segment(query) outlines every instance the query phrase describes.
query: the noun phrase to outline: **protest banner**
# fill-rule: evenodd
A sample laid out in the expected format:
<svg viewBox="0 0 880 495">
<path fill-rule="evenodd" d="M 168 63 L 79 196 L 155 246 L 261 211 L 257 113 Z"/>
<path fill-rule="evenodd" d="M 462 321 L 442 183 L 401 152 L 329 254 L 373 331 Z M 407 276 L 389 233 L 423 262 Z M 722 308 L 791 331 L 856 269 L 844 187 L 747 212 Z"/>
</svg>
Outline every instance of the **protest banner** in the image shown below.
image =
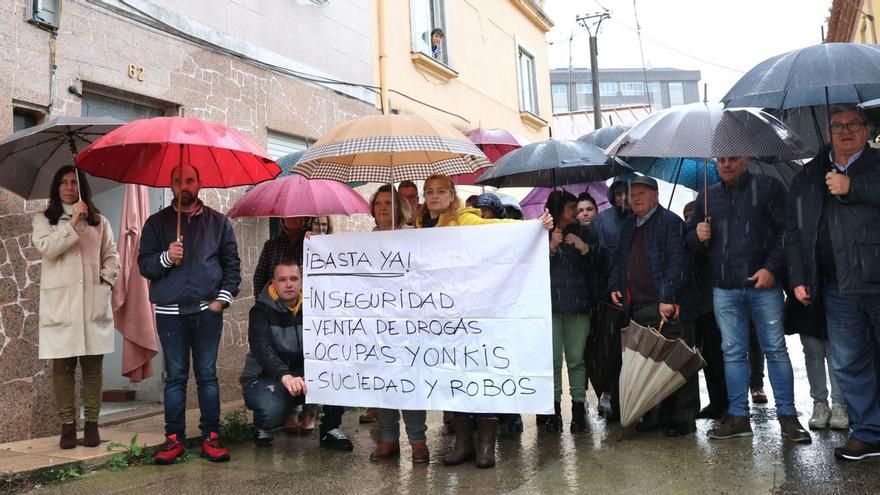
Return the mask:
<svg viewBox="0 0 880 495">
<path fill-rule="evenodd" d="M 548 235 L 539 222 L 513 222 L 491 225 L 314 236 L 305 241 L 303 299 L 305 372 L 309 403 L 401 409 L 509 413 L 553 413 L 552 341 Z"/>
</svg>

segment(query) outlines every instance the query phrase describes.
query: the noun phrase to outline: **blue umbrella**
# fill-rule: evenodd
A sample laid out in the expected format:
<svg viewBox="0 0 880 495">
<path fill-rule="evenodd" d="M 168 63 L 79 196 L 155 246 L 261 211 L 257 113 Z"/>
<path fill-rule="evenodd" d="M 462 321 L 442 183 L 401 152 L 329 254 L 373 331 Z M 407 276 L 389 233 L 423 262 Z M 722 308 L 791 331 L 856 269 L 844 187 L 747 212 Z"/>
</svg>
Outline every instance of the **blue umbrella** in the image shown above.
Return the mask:
<svg viewBox="0 0 880 495">
<path fill-rule="evenodd" d="M 634 170 L 641 173 L 676 185 L 680 185 L 695 190 L 701 188 L 707 180 L 709 185 L 716 183 L 720 180 L 714 160 L 710 160 L 710 166 L 706 167 L 708 177 L 704 180 L 704 158 L 692 158 L 672 157 L 668 158 L 648 157 L 629 157 L 624 160 Z"/>
</svg>

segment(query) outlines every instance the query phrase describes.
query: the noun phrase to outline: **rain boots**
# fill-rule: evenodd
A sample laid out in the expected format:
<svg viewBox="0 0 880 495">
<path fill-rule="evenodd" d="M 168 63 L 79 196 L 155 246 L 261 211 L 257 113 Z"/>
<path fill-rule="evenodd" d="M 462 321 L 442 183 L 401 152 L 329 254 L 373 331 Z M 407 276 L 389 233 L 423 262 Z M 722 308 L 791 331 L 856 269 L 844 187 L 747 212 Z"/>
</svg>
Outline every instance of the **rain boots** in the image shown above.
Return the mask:
<svg viewBox="0 0 880 495">
<path fill-rule="evenodd" d="M 98 447 L 101 443 L 101 439 L 99 434 L 97 422 L 86 421 L 84 431 L 83 445 L 87 447 Z"/>
<path fill-rule="evenodd" d="M 61 449 L 74 449 L 77 445 L 77 440 L 76 423 L 62 423 L 62 430 L 59 445 Z"/>
<path fill-rule="evenodd" d="M 585 404 L 584 402 L 572 402 L 572 418 L 570 428 L 570 433 L 577 433 L 586 431 L 588 427 Z"/>
<path fill-rule="evenodd" d="M 473 459 L 475 454 L 473 441 L 474 421 L 471 416 L 454 416 L 452 423 L 455 439 L 455 443 L 452 451 L 446 454 L 443 460 L 443 464 L 447 466 L 453 466 L 461 464 Z M 494 434 L 493 436 L 493 446 L 494 444 Z"/>
<path fill-rule="evenodd" d="M 491 468 L 495 466 L 496 429 L 498 424 L 498 418 L 477 418 L 477 427 L 478 443 L 476 448 L 475 465 L 479 468 Z"/>
</svg>

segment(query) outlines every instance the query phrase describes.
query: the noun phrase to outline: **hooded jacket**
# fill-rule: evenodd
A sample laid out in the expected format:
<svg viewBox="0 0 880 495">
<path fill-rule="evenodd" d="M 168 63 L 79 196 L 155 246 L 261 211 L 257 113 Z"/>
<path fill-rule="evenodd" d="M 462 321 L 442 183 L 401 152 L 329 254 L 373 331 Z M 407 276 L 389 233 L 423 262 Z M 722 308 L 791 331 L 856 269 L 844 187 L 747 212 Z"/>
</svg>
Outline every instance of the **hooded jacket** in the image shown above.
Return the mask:
<svg viewBox="0 0 880 495">
<path fill-rule="evenodd" d="M 820 284 L 816 251 L 820 218 L 826 207 L 838 287 L 842 294 L 880 294 L 880 152 L 867 146 L 858 159 L 847 167 L 846 173 L 851 179 L 849 193 L 845 196 L 825 198 L 829 195 L 824 176 L 833 166 L 828 156 L 829 148 L 825 148 L 793 179 L 786 208 L 785 252 L 789 269 L 789 286 L 793 288 L 802 285 L 807 286 L 814 299 L 818 298 Z"/>
<path fill-rule="evenodd" d="M 625 179 L 616 179 L 611 185 L 608 190 L 608 199 L 612 207 L 598 213 L 592 224 L 595 231 L 603 245 L 612 253 L 617 250 L 621 226 L 626 219 L 632 216 L 630 210 L 625 208 L 617 207 L 614 200 L 617 192 L 628 187 L 628 181 Z"/>
<path fill-rule="evenodd" d="M 285 374 L 302 377 L 304 373 L 303 333 L 303 321 L 301 307 L 296 308 L 295 314 L 281 299 L 273 298 L 270 292 L 271 283 L 266 285 L 249 314 L 248 338 L 250 349 L 245 359 L 245 364 L 239 380 L 243 387 L 259 377 L 266 377 L 280 381 Z"/>
</svg>

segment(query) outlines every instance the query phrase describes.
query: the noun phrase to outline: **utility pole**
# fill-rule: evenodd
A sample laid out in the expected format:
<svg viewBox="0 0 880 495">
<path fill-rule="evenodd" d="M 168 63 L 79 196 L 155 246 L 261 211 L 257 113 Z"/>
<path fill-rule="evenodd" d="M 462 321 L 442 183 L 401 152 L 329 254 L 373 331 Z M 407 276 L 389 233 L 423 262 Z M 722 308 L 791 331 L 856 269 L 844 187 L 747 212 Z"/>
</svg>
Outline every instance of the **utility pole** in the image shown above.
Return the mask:
<svg viewBox="0 0 880 495">
<path fill-rule="evenodd" d="M 587 31 L 589 35 L 590 62 L 591 66 L 592 90 L 594 120 L 594 129 L 600 129 L 602 125 L 600 96 L 598 70 L 598 61 L 597 36 L 602 23 L 605 19 L 609 19 L 611 14 L 605 9 L 604 11 L 577 17 L 576 19 Z"/>
</svg>

